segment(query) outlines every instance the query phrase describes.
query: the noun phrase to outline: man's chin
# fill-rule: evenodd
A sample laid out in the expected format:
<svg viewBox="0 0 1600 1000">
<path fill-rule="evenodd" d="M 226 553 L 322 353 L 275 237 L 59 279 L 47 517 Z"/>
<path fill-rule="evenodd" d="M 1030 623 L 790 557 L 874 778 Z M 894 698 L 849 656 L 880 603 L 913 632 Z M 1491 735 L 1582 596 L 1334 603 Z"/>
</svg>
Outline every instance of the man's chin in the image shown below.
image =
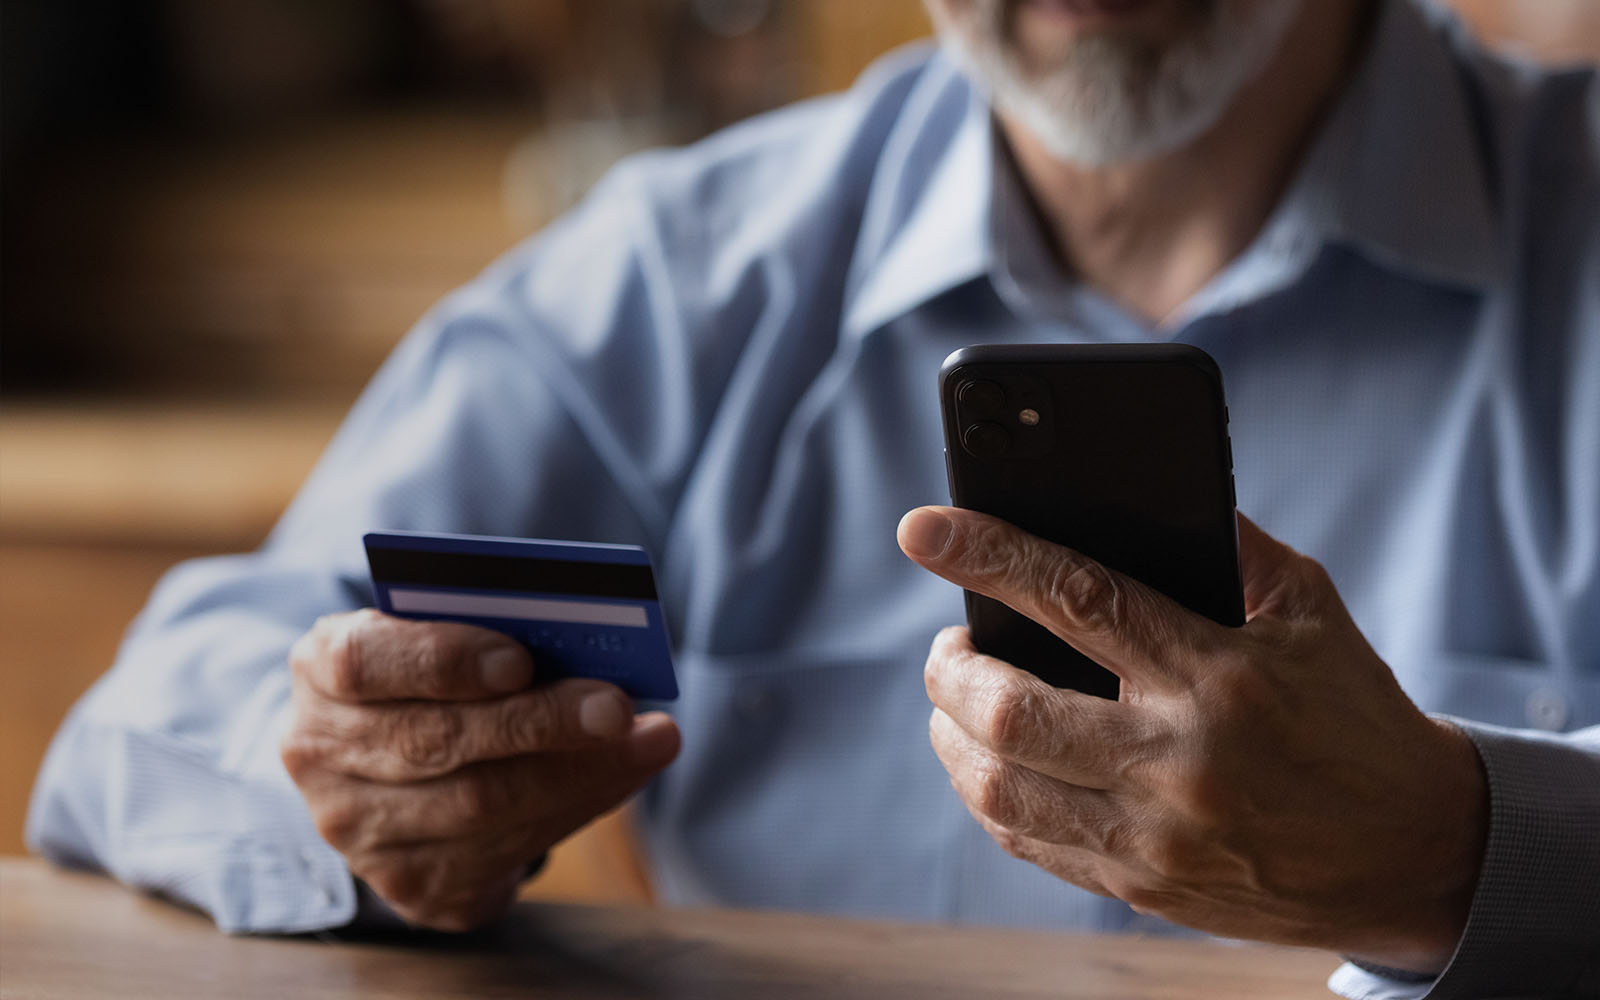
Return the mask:
<svg viewBox="0 0 1600 1000">
<path fill-rule="evenodd" d="M 1015 49 L 992 58 L 985 78 L 993 101 L 1009 120 L 1028 131 L 1053 158 L 1084 167 L 1104 167 L 1139 161 L 1175 148 L 1196 133 L 1184 115 L 1160 117 L 1152 114 L 1155 67 L 1160 55 L 1132 42 L 1101 36 L 1079 40 L 1068 53 L 1057 53 L 1041 71 L 1031 72 Z"/>
<path fill-rule="evenodd" d="M 964 23 L 946 19 L 940 29 L 959 61 L 1006 115 L 1022 126 L 1055 158 L 1090 168 L 1143 161 L 1182 147 L 1217 123 L 1243 87 L 1271 58 L 1300 5 L 1286 0 L 1253 5 L 1223 0 L 1201 3 L 1164 0 L 1128 0 L 1125 30 L 1078 30 L 1096 15 L 1073 16 L 1076 6 L 1118 8 L 1123 0 L 973 0 Z M 1017 17 L 1015 24 L 1001 24 L 1005 15 Z M 1166 30 L 1143 29 L 1146 20 Z"/>
<path fill-rule="evenodd" d="M 1021 112 L 1013 108 L 1001 116 L 1014 128 L 1023 130 L 1051 158 L 1079 168 L 1093 170 L 1123 166 L 1154 158 L 1183 145 L 1190 137 L 1189 130 L 1160 132 L 1140 128 L 1132 123 L 1082 120 L 1070 121 Z"/>
</svg>

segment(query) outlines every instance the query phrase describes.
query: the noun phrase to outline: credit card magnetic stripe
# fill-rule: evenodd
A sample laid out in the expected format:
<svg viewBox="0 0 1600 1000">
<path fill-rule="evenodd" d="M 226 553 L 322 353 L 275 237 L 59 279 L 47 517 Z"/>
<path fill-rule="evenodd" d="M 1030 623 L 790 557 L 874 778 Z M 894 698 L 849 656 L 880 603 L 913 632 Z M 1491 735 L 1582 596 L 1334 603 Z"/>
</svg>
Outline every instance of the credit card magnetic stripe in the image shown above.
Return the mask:
<svg viewBox="0 0 1600 1000">
<path fill-rule="evenodd" d="M 526 591 L 656 601 L 657 595 L 650 566 L 522 556 L 368 547 L 369 562 L 374 578 L 390 583 L 449 588 Z"/>
</svg>

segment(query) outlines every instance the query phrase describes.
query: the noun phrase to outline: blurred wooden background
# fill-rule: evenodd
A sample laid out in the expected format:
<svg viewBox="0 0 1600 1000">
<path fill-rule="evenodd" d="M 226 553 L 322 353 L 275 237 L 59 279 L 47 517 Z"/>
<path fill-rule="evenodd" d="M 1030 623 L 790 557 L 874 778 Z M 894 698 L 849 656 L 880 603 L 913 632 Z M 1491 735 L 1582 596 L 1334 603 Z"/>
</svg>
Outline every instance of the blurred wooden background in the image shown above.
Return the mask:
<svg viewBox="0 0 1600 1000">
<path fill-rule="evenodd" d="M 110 663 L 121 632 L 162 570 L 184 557 L 254 548 L 287 501 L 366 377 L 422 310 L 571 201 L 616 155 L 646 144 L 691 138 L 729 120 L 796 97 L 843 88 L 876 54 L 927 31 L 919 0 L 423 0 L 407 4 L 181 0 L 105 7 L 147 42 L 121 115 L 83 112 L 105 95 L 73 92 L 41 60 L 93 56 L 106 39 L 70 27 L 39 0 L 4 7 L 5 112 L 0 377 L 0 854 L 19 852 L 27 795 L 47 741 L 72 700 Z M 1546 60 L 1595 59 L 1600 53 L 1600 4 L 1589 0 L 1458 0 L 1457 5 L 1485 35 Z M 612 819 L 558 851 L 536 894 L 609 899 L 647 898 L 649 885 L 628 854 L 625 827 Z"/>
</svg>

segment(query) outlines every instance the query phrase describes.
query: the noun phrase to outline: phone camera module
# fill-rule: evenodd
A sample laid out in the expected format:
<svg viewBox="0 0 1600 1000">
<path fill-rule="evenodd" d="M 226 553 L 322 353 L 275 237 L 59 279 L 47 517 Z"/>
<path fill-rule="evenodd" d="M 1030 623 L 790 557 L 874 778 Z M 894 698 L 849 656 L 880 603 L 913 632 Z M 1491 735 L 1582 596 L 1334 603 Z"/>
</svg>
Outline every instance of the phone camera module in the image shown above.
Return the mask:
<svg viewBox="0 0 1600 1000">
<path fill-rule="evenodd" d="M 1000 413 L 1005 404 L 1006 396 L 1005 391 L 995 382 L 984 380 L 969 380 L 960 385 L 957 395 L 958 401 L 970 415 L 980 418 L 994 417 Z"/>
<path fill-rule="evenodd" d="M 1010 448 L 1011 437 L 1005 428 L 998 424 L 990 422 L 976 422 L 967 426 L 962 434 L 962 443 L 966 450 L 977 458 L 996 458 L 1004 456 Z"/>
</svg>

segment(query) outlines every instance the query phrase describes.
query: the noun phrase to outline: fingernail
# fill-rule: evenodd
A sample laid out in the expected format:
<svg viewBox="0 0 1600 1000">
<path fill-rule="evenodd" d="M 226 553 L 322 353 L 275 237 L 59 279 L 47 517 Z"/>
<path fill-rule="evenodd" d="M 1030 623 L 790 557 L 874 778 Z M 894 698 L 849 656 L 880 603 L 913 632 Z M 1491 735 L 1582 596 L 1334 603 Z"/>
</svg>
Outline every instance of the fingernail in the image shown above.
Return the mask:
<svg viewBox="0 0 1600 1000">
<path fill-rule="evenodd" d="M 653 714 L 643 717 L 635 727 L 628 744 L 629 757 L 636 765 L 655 768 L 663 766 L 675 756 L 679 741 L 679 732 L 669 716 Z"/>
<path fill-rule="evenodd" d="M 623 734 L 631 724 L 631 716 L 628 708 L 616 693 L 605 691 L 597 691 L 584 697 L 579 705 L 578 716 L 580 729 L 587 735 L 598 738 L 614 738 Z"/>
<path fill-rule="evenodd" d="M 907 513 L 902 519 L 897 532 L 900 545 L 908 554 L 926 559 L 934 559 L 943 554 L 953 533 L 953 526 L 949 518 L 935 511 L 924 508 L 918 508 Z"/>
<path fill-rule="evenodd" d="M 507 693 L 525 688 L 531 681 L 531 665 L 526 654 L 516 648 L 498 647 L 480 655 L 479 663 L 482 680 L 487 689 L 494 692 Z"/>
</svg>

